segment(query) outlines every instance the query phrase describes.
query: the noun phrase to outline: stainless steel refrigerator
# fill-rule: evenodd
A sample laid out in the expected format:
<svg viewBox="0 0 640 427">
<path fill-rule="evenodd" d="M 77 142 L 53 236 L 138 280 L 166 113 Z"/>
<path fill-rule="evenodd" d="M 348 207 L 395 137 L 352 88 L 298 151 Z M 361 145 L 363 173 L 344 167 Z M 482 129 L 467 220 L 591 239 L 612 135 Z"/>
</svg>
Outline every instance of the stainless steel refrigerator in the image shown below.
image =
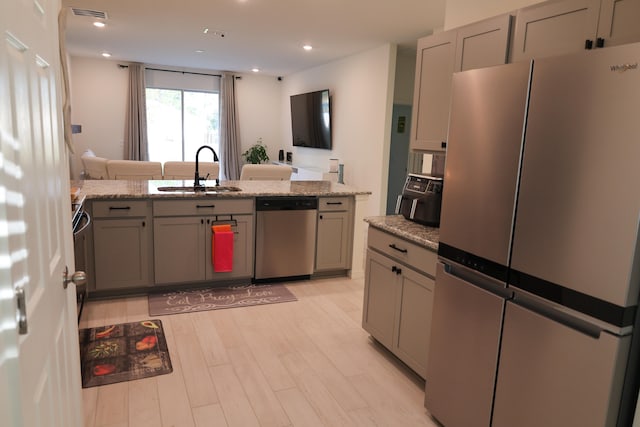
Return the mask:
<svg viewBox="0 0 640 427">
<path fill-rule="evenodd" d="M 446 427 L 481 426 L 508 427 L 546 426 L 630 426 L 637 391 L 638 339 L 633 335 L 640 278 L 639 242 L 640 192 L 640 45 L 635 44 L 454 74 L 442 210 L 440 240 L 430 351 L 427 366 L 425 406 Z"/>
</svg>

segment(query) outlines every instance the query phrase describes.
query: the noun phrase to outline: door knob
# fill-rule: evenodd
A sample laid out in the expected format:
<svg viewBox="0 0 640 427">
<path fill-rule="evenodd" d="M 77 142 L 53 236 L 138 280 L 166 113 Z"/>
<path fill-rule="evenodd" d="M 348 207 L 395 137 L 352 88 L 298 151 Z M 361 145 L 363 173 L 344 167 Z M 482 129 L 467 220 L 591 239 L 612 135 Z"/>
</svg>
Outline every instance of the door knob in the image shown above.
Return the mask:
<svg viewBox="0 0 640 427">
<path fill-rule="evenodd" d="M 65 270 L 63 274 L 63 285 L 64 289 L 67 289 L 69 283 L 73 282 L 77 286 L 84 286 L 87 282 L 87 276 L 85 272 L 79 271 L 75 272 L 69 277 L 68 267 L 65 267 Z"/>
</svg>

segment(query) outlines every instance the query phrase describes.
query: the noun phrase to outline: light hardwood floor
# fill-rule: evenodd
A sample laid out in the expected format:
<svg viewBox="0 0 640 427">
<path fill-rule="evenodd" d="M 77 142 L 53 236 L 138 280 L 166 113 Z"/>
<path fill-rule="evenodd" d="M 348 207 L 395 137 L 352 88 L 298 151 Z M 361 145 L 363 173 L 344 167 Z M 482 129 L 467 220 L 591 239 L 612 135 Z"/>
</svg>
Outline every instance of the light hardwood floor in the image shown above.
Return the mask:
<svg viewBox="0 0 640 427">
<path fill-rule="evenodd" d="M 371 339 L 361 327 L 363 280 L 342 278 L 289 283 L 287 287 L 299 298 L 294 302 L 155 317 L 163 321 L 174 371 L 170 374 L 134 381 L 83 389 L 85 427 L 237 426 L 436 426 L 423 406 L 424 382 Z M 91 301 L 85 306 L 80 327 L 93 327 L 149 319 L 147 297 L 132 297 L 122 299 Z"/>
</svg>

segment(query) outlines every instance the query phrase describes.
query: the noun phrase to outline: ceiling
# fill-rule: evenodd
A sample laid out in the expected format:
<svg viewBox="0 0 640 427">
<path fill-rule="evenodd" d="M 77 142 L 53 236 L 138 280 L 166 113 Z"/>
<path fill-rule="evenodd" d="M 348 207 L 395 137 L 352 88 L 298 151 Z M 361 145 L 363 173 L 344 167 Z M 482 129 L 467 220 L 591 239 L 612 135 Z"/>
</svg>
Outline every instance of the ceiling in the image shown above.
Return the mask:
<svg viewBox="0 0 640 427">
<path fill-rule="evenodd" d="M 103 51 L 109 52 L 115 60 L 177 67 L 240 72 L 249 72 L 254 68 L 267 75 L 284 76 L 329 62 L 388 43 L 397 44 L 401 50 L 414 48 L 417 39 L 443 27 L 446 0 L 133 0 L 62 0 L 62 6 L 106 13 L 105 27 L 100 29 L 92 25 L 95 19 L 68 12 L 66 35 L 67 50 L 72 56 L 99 57 Z M 312 51 L 302 50 L 304 44 L 313 45 Z"/>
</svg>

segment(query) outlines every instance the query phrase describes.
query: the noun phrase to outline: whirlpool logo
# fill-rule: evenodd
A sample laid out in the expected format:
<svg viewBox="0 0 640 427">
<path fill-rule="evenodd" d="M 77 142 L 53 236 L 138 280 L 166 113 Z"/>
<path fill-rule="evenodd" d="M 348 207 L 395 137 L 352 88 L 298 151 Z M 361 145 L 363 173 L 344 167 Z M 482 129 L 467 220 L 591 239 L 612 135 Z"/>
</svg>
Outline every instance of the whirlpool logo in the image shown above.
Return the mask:
<svg viewBox="0 0 640 427">
<path fill-rule="evenodd" d="M 634 64 L 629 64 L 611 65 L 610 67 L 611 71 L 616 72 L 624 72 L 630 70 L 637 70 L 638 68 L 638 64 L 637 62 Z"/>
</svg>

